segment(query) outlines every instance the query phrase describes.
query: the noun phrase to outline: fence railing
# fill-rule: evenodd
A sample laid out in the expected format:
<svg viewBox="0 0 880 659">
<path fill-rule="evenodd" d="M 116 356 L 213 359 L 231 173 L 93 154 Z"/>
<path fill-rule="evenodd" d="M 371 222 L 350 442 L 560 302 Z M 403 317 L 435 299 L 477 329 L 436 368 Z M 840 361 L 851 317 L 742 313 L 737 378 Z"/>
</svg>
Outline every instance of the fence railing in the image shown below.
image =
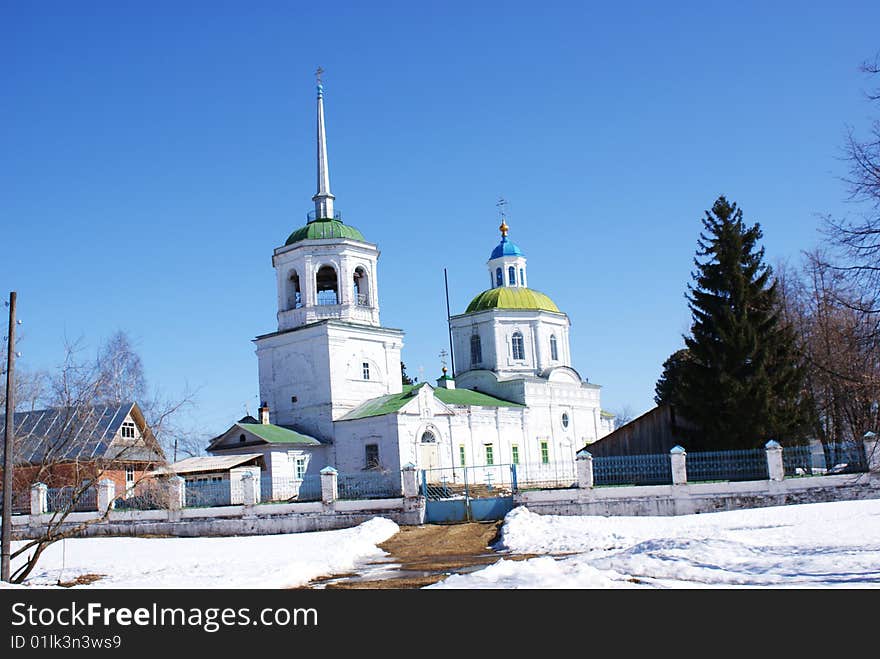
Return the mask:
<svg viewBox="0 0 880 659">
<path fill-rule="evenodd" d="M 735 450 L 696 452 L 687 452 L 686 457 L 687 482 L 716 481 L 732 481 L 765 480 L 769 478 L 767 458 L 765 449 L 746 449 L 744 450 Z"/>
<path fill-rule="evenodd" d="M 672 474 L 670 458 L 668 454 L 657 455 L 649 454 L 630 456 L 605 456 L 593 458 L 593 471 L 594 485 L 598 486 L 607 485 L 655 485 L 672 483 Z"/>
<path fill-rule="evenodd" d="M 321 481 L 319 475 L 305 475 L 302 479 L 279 477 L 272 478 L 268 475 L 262 475 L 260 481 L 260 503 L 279 502 L 308 502 L 321 500 Z"/>
<path fill-rule="evenodd" d="M 89 487 L 84 490 L 79 487 L 71 487 L 49 488 L 47 491 L 47 512 L 85 512 L 97 510 L 97 492 L 94 486 Z"/>
<path fill-rule="evenodd" d="M 392 473 L 374 472 L 365 472 L 358 474 L 339 474 L 337 478 L 338 498 L 348 500 L 390 498 L 401 497 L 402 489 L 400 474 L 396 472 Z"/>
<path fill-rule="evenodd" d="M 231 505 L 233 500 L 232 493 L 232 489 L 228 480 L 223 480 L 214 482 L 187 482 L 185 486 L 185 507 L 211 507 Z"/>
<path fill-rule="evenodd" d="M 517 485 L 520 490 L 537 489 L 557 489 L 577 487 L 577 474 L 574 462 L 554 462 L 546 463 L 540 462 L 538 463 L 523 463 L 515 465 L 517 477 Z"/>
</svg>

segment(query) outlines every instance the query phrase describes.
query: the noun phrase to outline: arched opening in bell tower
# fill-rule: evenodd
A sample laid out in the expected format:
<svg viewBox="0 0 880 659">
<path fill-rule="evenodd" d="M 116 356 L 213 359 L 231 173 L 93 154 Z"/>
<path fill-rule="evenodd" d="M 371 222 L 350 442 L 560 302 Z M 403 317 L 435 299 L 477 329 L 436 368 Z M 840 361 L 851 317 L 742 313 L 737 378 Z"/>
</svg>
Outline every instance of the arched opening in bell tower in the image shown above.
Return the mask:
<svg viewBox="0 0 880 659">
<path fill-rule="evenodd" d="M 288 292 L 288 309 L 297 309 L 303 307 L 302 296 L 299 277 L 296 271 L 292 270 L 289 275 L 287 284 Z"/>
<path fill-rule="evenodd" d="M 359 266 L 355 269 L 353 278 L 354 286 L 354 295 L 355 303 L 360 306 L 370 306 L 370 301 L 369 280 L 366 271 L 363 267 Z"/>
<path fill-rule="evenodd" d="M 317 270 L 316 279 L 317 305 L 335 305 L 339 303 L 338 288 L 338 279 L 336 271 L 332 266 L 326 265 Z"/>
</svg>

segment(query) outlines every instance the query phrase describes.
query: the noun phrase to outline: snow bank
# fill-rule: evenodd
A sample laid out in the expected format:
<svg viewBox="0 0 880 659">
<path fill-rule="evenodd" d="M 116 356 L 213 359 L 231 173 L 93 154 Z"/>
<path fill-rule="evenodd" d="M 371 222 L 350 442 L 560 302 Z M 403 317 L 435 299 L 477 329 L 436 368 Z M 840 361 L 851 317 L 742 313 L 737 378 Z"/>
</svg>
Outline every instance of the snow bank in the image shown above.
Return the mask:
<svg viewBox="0 0 880 659">
<path fill-rule="evenodd" d="M 100 588 L 277 588 L 302 585 L 319 576 L 352 570 L 356 562 L 386 554 L 376 546 L 399 531 L 398 525 L 389 519 L 376 517 L 354 528 L 330 531 L 266 536 L 242 536 L 218 538 L 77 538 L 57 542 L 46 550 L 26 583 L 32 586 L 48 586 L 89 573 L 107 575 L 89 586 Z M 13 551 L 24 543 L 13 542 Z"/>
<path fill-rule="evenodd" d="M 538 515 L 520 507 L 508 514 L 502 529 L 501 546 L 514 552 L 552 555 L 524 561 L 502 560 L 488 568 L 466 575 L 455 575 L 432 587 L 458 588 L 750 587 L 755 586 L 792 587 L 880 587 L 880 499 L 773 507 L 675 517 L 571 517 Z"/>
</svg>

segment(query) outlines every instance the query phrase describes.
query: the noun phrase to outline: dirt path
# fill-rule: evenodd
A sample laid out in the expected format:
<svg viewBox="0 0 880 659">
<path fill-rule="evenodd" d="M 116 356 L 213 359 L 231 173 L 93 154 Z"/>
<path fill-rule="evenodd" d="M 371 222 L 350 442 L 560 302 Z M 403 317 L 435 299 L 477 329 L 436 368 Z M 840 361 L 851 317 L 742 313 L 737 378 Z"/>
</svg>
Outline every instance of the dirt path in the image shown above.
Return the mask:
<svg viewBox="0 0 880 659">
<path fill-rule="evenodd" d="M 501 522 L 474 522 L 464 524 L 411 526 L 401 527 L 401 531 L 378 547 L 391 554 L 375 562 L 359 575 L 336 575 L 315 580 L 308 587 L 343 589 L 403 589 L 418 588 L 438 582 L 452 573 L 471 571 L 495 562 L 501 558 L 520 559 L 529 557 L 493 551 L 489 546 L 496 541 Z"/>
</svg>

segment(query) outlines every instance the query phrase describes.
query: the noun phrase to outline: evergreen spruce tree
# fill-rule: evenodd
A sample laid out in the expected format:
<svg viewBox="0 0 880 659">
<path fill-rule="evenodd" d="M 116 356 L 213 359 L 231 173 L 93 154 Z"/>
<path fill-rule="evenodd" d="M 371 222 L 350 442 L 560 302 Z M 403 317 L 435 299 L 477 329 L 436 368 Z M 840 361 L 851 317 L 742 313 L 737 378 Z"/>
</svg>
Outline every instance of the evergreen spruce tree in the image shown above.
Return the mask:
<svg viewBox="0 0 880 659">
<path fill-rule="evenodd" d="M 771 268 L 763 263 L 764 250 L 758 243 L 762 236 L 759 223 L 749 227 L 744 224 L 741 210 L 721 196 L 706 214 L 695 260 L 694 284 L 688 286 L 688 300 L 693 320 L 690 336 L 685 336 L 686 360 L 678 353 L 674 365 L 674 377 L 658 383 L 658 398 L 662 390 L 680 414 L 699 429 L 698 434 L 686 440 L 692 450 L 738 449 L 760 447 L 771 438 L 786 444 L 796 443 L 803 438 L 807 420 L 807 409 L 801 396 L 803 379 L 794 331 L 780 319 L 776 287 Z"/>
</svg>

